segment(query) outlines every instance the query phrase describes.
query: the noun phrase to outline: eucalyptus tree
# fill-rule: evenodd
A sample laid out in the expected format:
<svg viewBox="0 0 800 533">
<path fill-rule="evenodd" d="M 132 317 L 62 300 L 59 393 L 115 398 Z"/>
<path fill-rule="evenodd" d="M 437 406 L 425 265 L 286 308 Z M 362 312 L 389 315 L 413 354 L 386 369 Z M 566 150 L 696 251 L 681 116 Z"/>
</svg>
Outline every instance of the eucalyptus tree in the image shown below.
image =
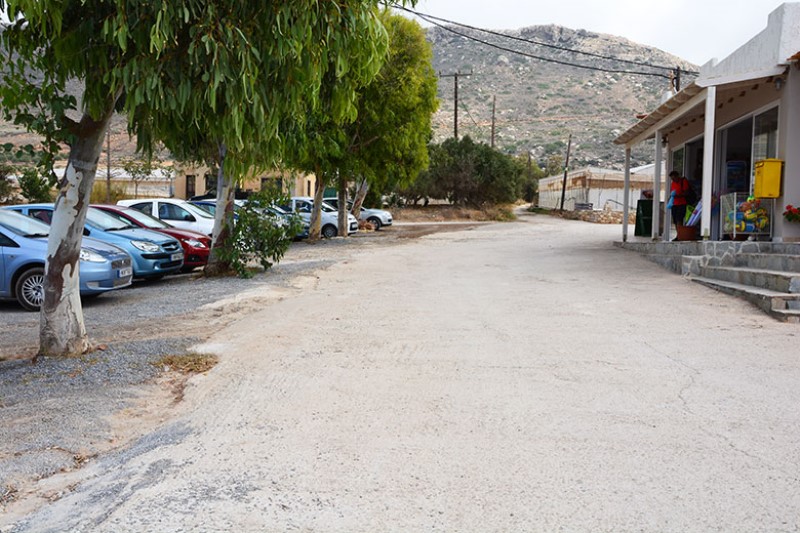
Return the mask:
<svg viewBox="0 0 800 533">
<path fill-rule="evenodd" d="M 329 118 L 329 114 L 313 115 L 305 124 L 306 144 L 304 148 L 292 163 L 300 169 L 315 173 L 318 179 L 310 235 L 310 239 L 319 238 L 319 213 L 323 190 L 328 184 L 335 183 L 339 191 L 339 206 L 346 206 L 346 185 L 349 178 L 357 177 L 361 179 L 353 210 L 356 217 L 370 184 L 383 188 L 409 183 L 428 165 L 427 145 L 431 137 L 431 119 L 438 106 L 436 95 L 437 79 L 431 64 L 432 51 L 422 28 L 416 23 L 387 9 L 381 12 L 380 18 L 389 36 L 388 49 L 383 65 L 375 78 L 358 88 L 355 113 L 341 124 Z M 346 210 L 342 207 L 339 211 L 339 228 L 347 227 Z M 336 81 L 329 78 L 323 84 L 323 90 Z"/>
<path fill-rule="evenodd" d="M 70 148 L 66 171 L 59 180 L 54 217 L 48 245 L 44 302 L 40 322 L 40 355 L 80 354 L 90 348 L 78 292 L 78 263 L 83 226 L 106 128 L 115 112 L 123 113 L 140 151 L 148 155 L 161 140 L 174 148 L 181 138 L 199 151 L 207 139 L 215 139 L 219 150 L 238 156 L 230 166 L 251 164 L 257 149 L 269 159 L 281 150 L 283 141 L 278 125 L 289 117 L 300 117 L 317 106 L 322 77 L 332 71 L 337 78 L 368 79 L 379 69 L 386 34 L 376 15 L 378 0 L 232 2 L 220 0 L 184 0 L 143 2 L 136 0 L 0 0 L 11 22 L 1 34 L 4 54 L 0 60 L 0 104 L 8 118 L 40 135 L 51 156 L 62 144 Z M 345 82 L 330 93 L 328 108 L 334 116 L 350 114 L 354 103 L 354 83 Z M 76 87 L 79 99 L 67 89 Z"/>
</svg>

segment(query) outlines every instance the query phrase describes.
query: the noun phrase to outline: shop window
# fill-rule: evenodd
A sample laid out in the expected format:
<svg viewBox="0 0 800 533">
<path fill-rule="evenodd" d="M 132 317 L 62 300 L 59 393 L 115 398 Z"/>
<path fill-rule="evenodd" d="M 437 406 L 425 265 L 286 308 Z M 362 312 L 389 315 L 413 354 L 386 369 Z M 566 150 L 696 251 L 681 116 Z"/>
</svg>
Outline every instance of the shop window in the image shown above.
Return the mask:
<svg viewBox="0 0 800 533">
<path fill-rule="evenodd" d="M 753 162 L 764 159 L 777 157 L 778 110 L 779 108 L 775 107 L 761 114 L 755 116 L 753 132 Z"/>
</svg>

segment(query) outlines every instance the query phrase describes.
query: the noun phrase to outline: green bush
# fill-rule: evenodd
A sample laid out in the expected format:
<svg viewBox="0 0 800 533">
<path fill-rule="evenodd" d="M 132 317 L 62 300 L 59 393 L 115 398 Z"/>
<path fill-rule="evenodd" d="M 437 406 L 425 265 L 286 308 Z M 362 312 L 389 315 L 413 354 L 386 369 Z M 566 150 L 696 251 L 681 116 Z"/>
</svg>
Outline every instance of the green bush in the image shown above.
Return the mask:
<svg viewBox="0 0 800 533">
<path fill-rule="evenodd" d="M 23 169 L 18 181 L 22 196 L 32 203 L 43 202 L 52 202 L 51 187 L 48 178 L 42 175 L 38 169 L 33 167 Z"/>
<path fill-rule="evenodd" d="M 266 209 L 270 206 L 288 202 L 288 198 L 276 189 L 268 188 L 250 196 L 246 204 L 237 211 L 238 217 L 231 236 L 226 242 L 227 243 L 219 252 L 222 261 L 227 262 L 236 274 L 243 278 L 252 277 L 248 266 L 251 261 L 256 261 L 266 270 L 282 259 L 294 238 L 302 231 L 302 222 L 298 216 L 291 217 L 284 223 Z"/>
</svg>

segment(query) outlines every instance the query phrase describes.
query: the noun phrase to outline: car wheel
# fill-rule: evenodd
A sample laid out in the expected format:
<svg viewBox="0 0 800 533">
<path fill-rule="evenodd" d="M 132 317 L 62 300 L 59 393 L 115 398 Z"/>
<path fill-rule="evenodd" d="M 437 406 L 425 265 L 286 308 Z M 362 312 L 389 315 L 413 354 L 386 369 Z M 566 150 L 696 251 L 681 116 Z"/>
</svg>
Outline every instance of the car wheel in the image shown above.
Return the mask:
<svg viewBox="0 0 800 533">
<path fill-rule="evenodd" d="M 15 288 L 16 299 L 25 310 L 32 311 L 39 311 L 44 299 L 44 269 L 40 267 L 36 267 L 28 270 L 21 275 L 17 281 Z"/>
<path fill-rule="evenodd" d="M 368 222 L 372 224 L 373 227 L 376 231 L 381 229 L 382 225 L 380 219 L 376 218 L 377 217 L 373 217 L 368 219 Z"/>
<path fill-rule="evenodd" d="M 327 225 L 322 228 L 321 233 L 323 237 L 327 238 L 331 238 L 337 236 L 338 232 L 336 227 L 332 225 Z"/>
</svg>

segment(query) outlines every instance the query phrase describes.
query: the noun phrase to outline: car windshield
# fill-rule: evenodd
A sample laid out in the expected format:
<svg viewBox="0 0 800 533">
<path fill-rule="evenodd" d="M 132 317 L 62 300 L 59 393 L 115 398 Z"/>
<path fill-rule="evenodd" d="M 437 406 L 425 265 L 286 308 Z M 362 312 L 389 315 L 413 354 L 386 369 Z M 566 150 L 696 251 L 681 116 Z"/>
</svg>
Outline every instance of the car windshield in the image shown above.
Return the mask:
<svg viewBox="0 0 800 533">
<path fill-rule="evenodd" d="M 214 215 L 216 210 L 216 206 L 215 204 L 207 203 L 201 203 L 191 202 L 192 205 L 200 209 L 209 213 L 210 214 Z"/>
<path fill-rule="evenodd" d="M 132 228 L 133 225 L 99 209 L 90 207 L 87 213 L 87 223 L 102 230 L 109 231 L 117 231 Z"/>
<path fill-rule="evenodd" d="M 112 211 L 108 211 L 102 210 L 106 213 L 117 218 L 121 221 L 127 223 L 126 217 L 133 219 L 145 227 L 153 229 L 170 229 L 172 226 L 143 212 L 133 208 L 127 208 L 122 210 L 125 216 Z"/>
<path fill-rule="evenodd" d="M 214 215 L 211 212 L 206 205 L 200 206 L 186 202 L 182 207 L 184 207 L 189 210 L 194 214 L 202 218 L 213 219 Z"/>
<path fill-rule="evenodd" d="M 321 210 L 325 212 L 335 212 L 338 210 L 329 204 L 323 201 L 321 204 Z"/>
<path fill-rule="evenodd" d="M 10 231 L 18 235 L 29 238 L 43 237 L 47 237 L 49 233 L 49 226 L 41 221 L 28 217 L 16 212 L 7 210 L 0 210 L 0 225 L 6 228 Z"/>
</svg>

